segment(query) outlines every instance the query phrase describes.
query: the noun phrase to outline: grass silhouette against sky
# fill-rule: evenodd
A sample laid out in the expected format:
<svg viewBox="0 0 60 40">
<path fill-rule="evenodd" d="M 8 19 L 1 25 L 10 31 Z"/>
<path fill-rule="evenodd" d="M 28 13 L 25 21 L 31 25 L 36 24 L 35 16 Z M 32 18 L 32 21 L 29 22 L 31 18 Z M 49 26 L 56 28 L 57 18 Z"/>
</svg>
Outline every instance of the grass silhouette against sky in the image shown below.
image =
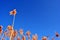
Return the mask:
<svg viewBox="0 0 60 40">
<path fill-rule="evenodd" d="M 16 9 L 17 11 L 16 19 L 15 22 L 14 29 L 20 30 L 18 29 L 22 28 L 24 31 L 25 32 L 28 30 L 30 30 L 32 34 L 33 34 L 37 33 L 39 38 L 38 39 L 38 40 L 41 39 L 42 36 L 47 35 L 45 36 L 50 35 L 50 39 L 53 35 L 54 37 L 54 35 L 56 31 L 59 32 L 60 32 L 60 0 L 1 0 L 0 3 L 0 25 L 3 25 L 3 30 L 5 30 L 8 25 L 12 25 L 12 22 L 13 16 L 10 16 L 9 13 L 11 10 Z"/>
</svg>

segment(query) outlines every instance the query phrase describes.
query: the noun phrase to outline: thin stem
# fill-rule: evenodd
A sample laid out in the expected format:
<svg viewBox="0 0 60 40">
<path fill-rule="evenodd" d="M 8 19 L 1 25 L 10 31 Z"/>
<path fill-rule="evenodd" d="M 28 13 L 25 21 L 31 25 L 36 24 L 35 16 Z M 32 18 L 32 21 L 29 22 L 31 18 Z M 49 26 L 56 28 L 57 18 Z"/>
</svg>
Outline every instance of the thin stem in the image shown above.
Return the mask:
<svg viewBox="0 0 60 40">
<path fill-rule="evenodd" d="M 12 27 L 14 27 L 15 17 L 15 16 L 14 14 L 13 20 Z M 12 39 L 13 30 L 10 37 L 10 40 L 12 40 L 11 37 Z"/>
<path fill-rule="evenodd" d="M 15 17 L 17 15 L 14 15 L 13 20 L 12 27 L 14 27 Z"/>
<path fill-rule="evenodd" d="M 12 38 L 13 30 L 12 30 L 10 38 L 10 40 L 12 40 Z"/>
</svg>

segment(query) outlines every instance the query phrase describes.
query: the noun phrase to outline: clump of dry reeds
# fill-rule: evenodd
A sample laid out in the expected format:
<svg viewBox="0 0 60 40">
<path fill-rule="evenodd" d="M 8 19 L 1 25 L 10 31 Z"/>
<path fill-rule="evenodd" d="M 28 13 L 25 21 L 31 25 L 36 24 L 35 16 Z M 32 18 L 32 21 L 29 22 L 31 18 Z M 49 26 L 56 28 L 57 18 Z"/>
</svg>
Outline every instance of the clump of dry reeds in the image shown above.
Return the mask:
<svg viewBox="0 0 60 40">
<path fill-rule="evenodd" d="M 0 25 L 0 37 L 2 35 L 4 36 L 0 38 L 0 40 L 6 40 L 5 37 L 9 37 L 10 40 L 15 40 L 16 39 L 16 40 L 26 40 L 26 36 L 28 37 L 28 40 L 38 40 L 38 35 L 37 34 L 32 35 L 32 39 L 31 36 L 30 36 L 31 32 L 29 30 L 26 32 L 26 35 L 24 35 L 24 32 L 23 29 L 21 29 L 17 31 L 17 30 L 14 30 L 14 21 L 15 21 L 15 16 L 16 16 L 16 13 L 18 13 L 16 12 L 16 9 L 13 10 L 12 11 L 10 11 L 10 15 L 13 15 L 13 22 L 12 22 L 12 25 L 8 25 L 6 31 L 3 31 L 3 29 L 2 28 L 4 27 L 2 25 Z M 44 36 L 41 38 L 41 40 L 49 40 L 48 38 L 49 38 L 49 36 Z M 55 37 L 60 37 L 60 36 L 58 32 L 55 33 Z M 51 40 L 55 40 L 54 36 Z M 21 36 L 17 35 L 20 34 Z M 22 37 L 21 36 L 22 36 Z M 40 40 L 40 39 L 39 40 Z"/>
</svg>

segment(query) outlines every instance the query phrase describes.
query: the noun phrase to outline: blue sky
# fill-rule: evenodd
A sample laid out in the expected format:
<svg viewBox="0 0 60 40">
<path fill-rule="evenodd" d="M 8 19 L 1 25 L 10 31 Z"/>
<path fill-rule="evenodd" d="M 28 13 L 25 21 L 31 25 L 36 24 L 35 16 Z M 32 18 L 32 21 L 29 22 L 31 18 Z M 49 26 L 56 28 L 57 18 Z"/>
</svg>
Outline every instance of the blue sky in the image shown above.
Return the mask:
<svg viewBox="0 0 60 40">
<path fill-rule="evenodd" d="M 37 40 L 41 40 L 41 37 L 45 35 L 48 36 L 46 35 L 50 35 L 50 38 L 54 35 L 56 31 L 59 32 L 60 32 L 60 0 L 0 0 L 0 25 L 3 25 L 3 30 L 5 30 L 8 25 L 12 25 L 12 22 L 13 16 L 10 16 L 9 13 L 11 10 L 16 9 L 17 9 L 17 13 L 15 22 L 14 29 L 20 30 L 18 29 L 22 28 L 23 29 L 26 34 L 27 29 L 28 30 L 30 30 L 32 34 L 33 34 L 37 33 L 39 37 L 39 39 Z"/>
</svg>

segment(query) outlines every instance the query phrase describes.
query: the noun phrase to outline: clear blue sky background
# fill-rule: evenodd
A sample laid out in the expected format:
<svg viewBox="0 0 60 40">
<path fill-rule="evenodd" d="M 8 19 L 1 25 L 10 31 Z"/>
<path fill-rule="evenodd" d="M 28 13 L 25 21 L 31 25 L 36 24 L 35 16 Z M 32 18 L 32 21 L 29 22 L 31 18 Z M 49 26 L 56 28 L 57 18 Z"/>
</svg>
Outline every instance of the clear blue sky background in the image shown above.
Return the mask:
<svg viewBox="0 0 60 40">
<path fill-rule="evenodd" d="M 8 25 L 12 25 L 12 22 L 13 16 L 10 16 L 9 13 L 10 11 L 16 8 L 17 9 L 17 13 L 15 22 L 14 29 L 20 30 L 18 29 L 23 28 L 25 33 L 26 33 L 27 30 L 30 30 L 32 34 L 33 34 L 37 33 L 39 37 L 39 39 L 37 40 L 41 40 L 41 37 L 45 35 L 46 35 L 46 36 L 50 34 L 50 39 L 53 35 L 54 37 L 55 32 L 58 31 L 56 32 L 60 32 L 60 0 L 0 0 L 0 25 L 4 25 L 3 26 L 4 31 Z"/>
</svg>

